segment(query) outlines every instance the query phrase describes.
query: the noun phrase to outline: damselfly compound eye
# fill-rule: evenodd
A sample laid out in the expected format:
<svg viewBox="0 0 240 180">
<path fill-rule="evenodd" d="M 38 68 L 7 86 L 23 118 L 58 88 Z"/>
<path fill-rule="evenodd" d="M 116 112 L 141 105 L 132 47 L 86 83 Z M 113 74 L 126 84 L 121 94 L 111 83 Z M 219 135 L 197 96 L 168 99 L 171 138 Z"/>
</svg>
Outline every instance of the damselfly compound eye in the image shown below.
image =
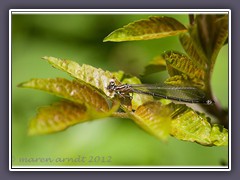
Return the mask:
<svg viewBox="0 0 240 180">
<path fill-rule="evenodd" d="M 116 85 L 115 86 L 115 82 L 112 78 L 112 80 L 110 80 L 108 87 L 107 85 L 107 90 L 112 91 L 114 91 L 114 89 Z"/>
</svg>

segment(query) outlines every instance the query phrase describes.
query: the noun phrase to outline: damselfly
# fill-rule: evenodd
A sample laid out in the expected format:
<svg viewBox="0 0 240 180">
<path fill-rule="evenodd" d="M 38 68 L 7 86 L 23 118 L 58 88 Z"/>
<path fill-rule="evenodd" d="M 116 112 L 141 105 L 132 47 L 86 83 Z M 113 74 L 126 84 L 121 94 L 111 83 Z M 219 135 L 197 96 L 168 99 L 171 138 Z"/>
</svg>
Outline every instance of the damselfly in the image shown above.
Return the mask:
<svg viewBox="0 0 240 180">
<path fill-rule="evenodd" d="M 207 98 L 206 99 L 205 93 L 197 88 L 193 87 L 177 86 L 173 86 L 167 85 L 161 86 L 157 84 L 128 84 L 116 85 L 114 80 L 110 82 L 107 88 L 110 92 L 114 92 L 122 97 L 130 97 L 128 93 L 136 93 L 150 95 L 157 98 L 161 98 L 173 100 L 182 102 L 191 103 L 200 103 L 209 105 L 214 103 L 214 101 Z"/>
</svg>

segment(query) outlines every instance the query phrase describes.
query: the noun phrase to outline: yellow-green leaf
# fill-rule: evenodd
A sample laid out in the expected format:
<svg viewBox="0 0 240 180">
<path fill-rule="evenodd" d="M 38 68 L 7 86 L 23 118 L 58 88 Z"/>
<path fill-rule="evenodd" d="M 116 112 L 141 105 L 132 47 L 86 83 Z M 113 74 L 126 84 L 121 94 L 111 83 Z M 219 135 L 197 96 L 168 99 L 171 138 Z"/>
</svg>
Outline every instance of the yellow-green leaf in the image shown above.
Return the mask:
<svg viewBox="0 0 240 180">
<path fill-rule="evenodd" d="M 214 145 L 219 146 L 223 146 L 228 145 L 228 133 L 227 129 L 226 129 L 219 125 L 215 124 L 214 124 L 212 128 L 212 130 L 210 136 L 211 141 Z"/>
<path fill-rule="evenodd" d="M 73 102 L 63 101 L 64 102 L 60 102 L 53 104 L 54 105 L 39 108 L 36 117 L 35 117 L 30 121 L 29 125 L 28 134 L 31 135 L 35 135 L 46 134 L 61 131 L 67 128 L 68 127 L 78 123 L 83 122 L 92 118 L 90 114 L 87 112 L 87 108 L 83 105 L 74 103 Z"/>
<path fill-rule="evenodd" d="M 92 66 L 83 64 L 82 66 L 75 62 L 70 60 L 63 60 L 58 58 L 50 57 L 43 57 L 43 59 L 47 60 L 52 66 L 68 73 L 73 77 L 80 81 L 88 84 L 94 87 L 99 91 L 101 90 L 103 92 L 109 97 L 113 97 L 113 93 L 110 93 L 106 88 L 108 85 L 111 79 L 118 77 L 117 74 L 116 76 L 117 72 L 115 73 L 115 77 L 108 71 L 103 71 L 102 69 L 93 67 Z M 116 78 L 115 81 L 119 82 Z M 122 72 L 118 72 L 121 74 L 122 74 Z"/>
<path fill-rule="evenodd" d="M 204 81 L 200 80 L 196 78 L 194 78 L 190 79 L 187 75 L 183 74 L 181 75 L 176 75 L 168 78 L 163 82 L 166 84 L 176 86 L 191 86 L 196 87 L 202 90 L 205 90 L 205 85 Z"/>
<path fill-rule="evenodd" d="M 137 21 L 136 21 L 114 31 L 110 34 L 103 40 L 104 42 L 109 41 L 119 42 L 124 41 L 143 40 L 156 39 L 170 36 L 174 36 L 187 31 L 187 30 L 183 24 L 173 18 L 168 17 L 164 17 L 154 16 L 153 17 L 149 17 L 149 19 L 145 19 Z"/>
<path fill-rule="evenodd" d="M 208 66 L 208 61 L 204 53 L 201 49 L 202 48 L 198 48 L 196 42 L 194 41 L 193 40 L 189 34 L 185 33 L 184 34 L 180 34 L 179 38 L 182 45 L 185 51 L 189 56 L 195 65 L 199 66 L 197 67 L 203 70 L 207 70 Z"/>
<path fill-rule="evenodd" d="M 124 78 L 125 74 L 123 71 L 119 71 L 115 72 L 111 72 L 115 79 L 116 79 L 120 81 Z"/>
<path fill-rule="evenodd" d="M 163 54 L 163 57 L 166 61 L 167 66 L 170 66 L 179 71 L 185 74 L 191 78 L 196 78 L 202 80 L 205 78 L 205 71 L 199 68 L 193 63 L 191 59 L 190 59 L 185 55 L 181 53 L 173 51 L 168 51 Z"/>
<path fill-rule="evenodd" d="M 139 106 L 135 112 L 130 112 L 125 109 L 131 119 L 143 129 L 147 132 L 162 140 L 166 140 L 169 134 L 173 136 L 178 139 L 186 141 L 195 142 L 205 146 L 223 146 L 228 144 L 228 130 L 216 124 L 212 125 L 210 123 L 210 119 L 203 114 L 197 112 L 187 106 L 183 104 L 179 104 L 169 103 L 165 105 L 158 101 L 150 101 L 140 106 Z"/>
<path fill-rule="evenodd" d="M 170 115 L 173 111 L 174 109 L 170 108 L 172 107 L 167 105 L 166 106 L 161 104 L 160 102 L 155 101 L 153 102 L 149 102 L 139 106 L 135 112 L 130 114 L 130 116 L 133 120 L 136 123 L 143 129 L 149 133 L 155 136 L 160 139 L 165 140 L 168 136 L 170 131 L 171 123 L 171 119 Z"/>
<path fill-rule="evenodd" d="M 153 97 L 148 95 L 141 94 L 135 93 L 132 94 L 131 105 L 133 107 L 130 107 L 134 110 L 136 110 L 138 107 L 146 102 L 154 100 L 153 99 Z M 122 82 L 122 83 L 133 84 L 141 84 L 141 81 L 136 77 L 133 77 L 129 78 L 125 78 Z"/>
<path fill-rule="evenodd" d="M 199 144 L 207 146 L 218 146 L 227 145 L 228 140 L 228 136 L 227 129 L 222 128 L 224 129 L 220 132 L 219 127 L 218 125 L 214 125 L 212 126 L 209 122 L 209 118 L 204 115 L 205 114 L 200 114 L 187 107 L 184 105 L 175 105 L 175 112 L 171 115 L 172 119 L 171 124 L 171 130 L 170 134 L 178 139 L 188 141 L 199 143 Z"/>
<path fill-rule="evenodd" d="M 70 81 L 66 79 L 61 78 L 57 78 L 55 79 L 33 79 L 27 82 L 23 83 L 20 84 L 19 87 L 32 88 L 42 90 L 50 93 L 55 95 L 69 100 L 73 102 L 81 104 L 85 104 L 88 108 L 94 109 L 95 111 L 104 112 L 108 112 L 111 108 L 108 103 L 108 102 L 99 92 L 92 88 L 86 85 L 76 81 Z"/>
</svg>

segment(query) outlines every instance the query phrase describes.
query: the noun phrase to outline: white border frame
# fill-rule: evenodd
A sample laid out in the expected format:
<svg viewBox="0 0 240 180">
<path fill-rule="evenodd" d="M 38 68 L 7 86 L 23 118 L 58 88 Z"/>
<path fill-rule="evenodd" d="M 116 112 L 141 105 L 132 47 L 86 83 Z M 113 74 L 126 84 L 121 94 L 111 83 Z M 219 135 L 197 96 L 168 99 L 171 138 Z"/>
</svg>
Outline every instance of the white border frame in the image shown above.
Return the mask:
<svg viewBox="0 0 240 180">
<path fill-rule="evenodd" d="M 221 166 L 56 166 L 58 167 L 50 166 L 16 166 L 12 167 L 12 129 L 12 96 L 12 83 L 11 85 L 12 77 L 12 53 L 11 41 L 12 39 L 11 34 L 12 14 L 184 14 L 188 13 L 201 14 L 201 13 L 208 14 L 221 14 L 225 13 L 229 15 L 229 42 L 228 46 L 229 62 L 228 72 L 229 104 L 229 132 L 231 132 L 231 10 L 229 9 L 10 9 L 9 12 L 9 170 L 12 171 L 63 171 L 127 171 L 231 171 L 231 133 L 229 133 L 229 147 L 228 151 L 229 155 L 229 162 L 228 168 Z"/>
</svg>

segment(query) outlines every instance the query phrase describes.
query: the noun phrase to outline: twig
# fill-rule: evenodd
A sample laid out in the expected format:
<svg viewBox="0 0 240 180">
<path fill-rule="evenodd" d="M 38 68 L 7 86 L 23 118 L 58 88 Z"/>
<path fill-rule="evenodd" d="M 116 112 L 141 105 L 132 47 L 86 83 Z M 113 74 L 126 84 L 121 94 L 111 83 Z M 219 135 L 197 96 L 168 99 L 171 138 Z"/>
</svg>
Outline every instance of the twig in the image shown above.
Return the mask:
<svg viewBox="0 0 240 180">
<path fill-rule="evenodd" d="M 195 15 L 191 14 L 189 16 L 189 21 L 190 25 L 193 25 L 194 23 L 194 16 Z"/>
<path fill-rule="evenodd" d="M 114 117 L 127 118 L 129 118 L 129 115 L 127 113 L 121 112 L 115 112 L 110 116 Z"/>
</svg>

